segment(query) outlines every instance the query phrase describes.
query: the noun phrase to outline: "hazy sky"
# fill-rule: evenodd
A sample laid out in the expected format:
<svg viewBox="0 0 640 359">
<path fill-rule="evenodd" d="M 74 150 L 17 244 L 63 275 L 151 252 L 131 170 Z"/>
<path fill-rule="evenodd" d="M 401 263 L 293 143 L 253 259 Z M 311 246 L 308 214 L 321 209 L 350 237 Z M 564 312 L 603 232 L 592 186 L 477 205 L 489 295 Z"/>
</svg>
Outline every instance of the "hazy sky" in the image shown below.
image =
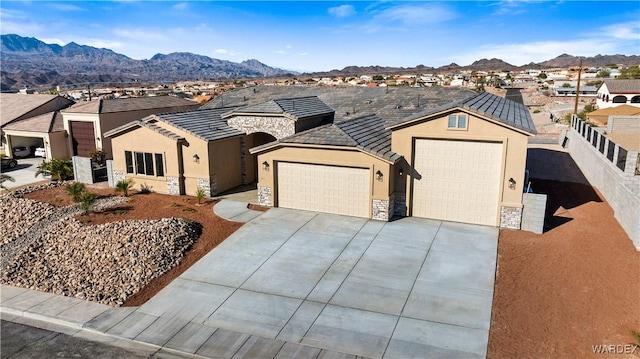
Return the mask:
<svg viewBox="0 0 640 359">
<path fill-rule="evenodd" d="M 578 56 L 605 54 L 640 55 L 640 1 L 444 1 L 377 2 L 361 1 L 330 2 L 318 1 L 181 1 L 1 1 L 0 33 L 5 34 L 13 33 L 63 45 L 69 42 L 107 48 L 135 59 L 147 59 L 158 53 L 189 52 L 237 62 L 254 58 L 270 66 L 299 71 L 320 71 L 343 68 L 352 65 L 364 66 L 373 65 L 411 67 L 421 64 L 436 67 L 454 62 L 463 66 L 482 58 L 500 58 L 514 65 L 544 61 L 565 53 Z"/>
</svg>

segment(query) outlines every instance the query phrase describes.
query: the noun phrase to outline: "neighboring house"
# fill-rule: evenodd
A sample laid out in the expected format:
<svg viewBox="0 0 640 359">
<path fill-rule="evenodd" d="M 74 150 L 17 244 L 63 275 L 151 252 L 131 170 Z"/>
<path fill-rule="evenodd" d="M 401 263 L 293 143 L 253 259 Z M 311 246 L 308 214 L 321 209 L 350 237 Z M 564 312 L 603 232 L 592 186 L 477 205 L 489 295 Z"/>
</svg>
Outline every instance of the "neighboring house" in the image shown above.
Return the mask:
<svg viewBox="0 0 640 359">
<path fill-rule="evenodd" d="M 621 80 L 617 79 L 613 80 L 609 79 L 605 79 L 602 85 L 598 88 L 596 105 L 600 109 L 619 106 L 623 104 L 627 104 L 636 107 L 640 107 L 640 79 L 627 79 Z"/>
<path fill-rule="evenodd" d="M 439 106 L 400 120 L 390 121 L 371 115 L 319 127 L 252 149 L 261 165 L 258 178 L 258 198 L 262 205 L 302 209 L 370 218 L 387 221 L 394 216 L 411 216 L 510 228 L 520 228 L 528 137 L 536 133 L 529 111 L 525 106 L 488 93 L 481 93 L 472 98 Z"/>
<path fill-rule="evenodd" d="M 40 147 L 45 149 L 45 158 L 49 160 L 53 158 L 69 158 L 69 154 L 67 144 L 67 134 L 63 126 L 62 115 L 57 111 L 47 113 L 8 124 L 3 129 L 10 147 L 22 146 L 32 148 L 36 148 Z"/>
<path fill-rule="evenodd" d="M 26 147 L 31 149 L 39 147 L 46 147 L 48 155 L 55 153 L 65 153 L 67 147 L 62 147 L 58 138 L 60 136 L 56 120 L 60 121 L 59 115 L 54 112 L 72 105 L 73 101 L 57 95 L 17 94 L 1 93 L 0 98 L 0 132 L 2 132 L 2 144 L 4 148 L 4 153 L 8 156 L 12 156 L 13 147 Z"/>
<path fill-rule="evenodd" d="M 67 109 L 62 111 L 64 127 L 68 134 L 69 155 L 87 157 L 89 152 L 100 149 L 106 152 L 109 159 L 112 155 L 111 144 L 109 140 L 104 138 L 104 133 L 110 130 L 152 114 L 186 111 L 191 111 L 196 109 L 201 105 L 195 102 L 170 96 L 159 96 L 155 97 L 146 97 L 119 99 L 102 99 L 89 102 L 79 103 Z"/>
<path fill-rule="evenodd" d="M 640 115 L 640 107 L 631 106 L 631 105 L 624 104 L 616 107 L 609 107 L 593 111 L 586 114 L 587 120 L 596 124 L 599 126 L 605 126 L 608 124 L 608 120 L 609 116 L 627 116 Z"/>
<path fill-rule="evenodd" d="M 565 87 L 561 85 L 554 85 L 553 89 L 556 96 L 576 96 L 577 88 L 573 86 Z M 593 97 L 597 96 L 597 86 L 580 86 L 580 96 L 593 96 Z"/>
</svg>

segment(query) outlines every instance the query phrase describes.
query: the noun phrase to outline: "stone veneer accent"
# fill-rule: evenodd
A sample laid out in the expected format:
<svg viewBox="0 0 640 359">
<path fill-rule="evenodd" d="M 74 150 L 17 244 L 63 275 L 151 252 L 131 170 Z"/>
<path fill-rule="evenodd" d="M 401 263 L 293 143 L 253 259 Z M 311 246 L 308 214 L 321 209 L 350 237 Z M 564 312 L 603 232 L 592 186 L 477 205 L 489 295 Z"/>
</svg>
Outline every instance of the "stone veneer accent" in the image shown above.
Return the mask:
<svg viewBox="0 0 640 359">
<path fill-rule="evenodd" d="M 260 205 L 268 207 L 272 207 L 273 205 L 271 199 L 271 188 L 269 187 L 258 186 L 257 188 L 258 192 L 258 201 Z"/>
<path fill-rule="evenodd" d="M 522 216 L 522 208 L 516 207 L 510 207 L 502 206 L 500 214 L 500 228 L 514 229 L 519 230 L 521 226 Z"/>
<path fill-rule="evenodd" d="M 241 147 L 240 151 L 241 163 L 241 183 L 243 184 L 247 184 L 247 174 L 246 153 L 246 144 L 245 137 L 241 137 Z"/>
<path fill-rule="evenodd" d="M 404 193 L 395 193 L 393 197 L 394 199 L 394 210 L 393 212 L 394 216 L 404 217 L 407 215 L 406 194 Z"/>
<path fill-rule="evenodd" d="M 278 139 L 293 135 L 295 132 L 295 121 L 286 118 L 280 117 L 243 116 L 236 116 L 231 118 L 227 121 L 228 125 L 246 133 L 247 135 L 252 133 L 263 132 L 271 135 Z"/>
<path fill-rule="evenodd" d="M 126 176 L 125 171 L 113 170 L 113 177 L 114 187 L 119 181 L 127 179 L 126 178 Z"/>
<path fill-rule="evenodd" d="M 176 177 L 167 176 L 166 178 L 167 188 L 167 193 L 170 194 L 175 195 L 179 195 L 180 193 L 179 179 L 180 178 Z"/>
<path fill-rule="evenodd" d="M 197 187 L 203 189 L 208 197 L 216 196 L 217 192 L 217 186 L 216 177 L 215 175 L 209 178 L 197 178 Z"/>
<path fill-rule="evenodd" d="M 372 199 L 372 219 L 377 220 L 385 221 L 389 221 L 393 215 L 393 199 L 389 200 L 384 200 Z"/>
</svg>

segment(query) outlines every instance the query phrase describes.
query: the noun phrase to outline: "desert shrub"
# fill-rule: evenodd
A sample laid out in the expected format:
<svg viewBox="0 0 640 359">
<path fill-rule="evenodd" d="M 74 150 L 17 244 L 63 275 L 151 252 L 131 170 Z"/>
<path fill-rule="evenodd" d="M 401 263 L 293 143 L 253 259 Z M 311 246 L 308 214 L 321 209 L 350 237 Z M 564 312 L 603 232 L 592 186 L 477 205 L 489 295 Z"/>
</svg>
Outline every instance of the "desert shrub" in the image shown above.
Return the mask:
<svg viewBox="0 0 640 359">
<path fill-rule="evenodd" d="M 130 179 L 123 179 L 117 182 L 115 188 L 116 193 L 122 193 L 123 197 L 128 197 L 129 191 L 132 187 L 134 183 L 133 179 L 129 178 Z"/>
<path fill-rule="evenodd" d="M 146 194 L 151 193 L 152 191 L 152 186 L 150 186 L 145 183 L 144 183 L 140 185 L 140 189 L 139 193 Z"/>
<path fill-rule="evenodd" d="M 80 197 L 80 201 L 81 207 L 84 213 L 88 213 L 91 207 L 95 202 L 97 199 L 97 195 L 93 193 L 87 191 L 83 191 Z"/>
<path fill-rule="evenodd" d="M 195 193 L 198 203 L 200 205 L 206 196 L 206 193 L 204 189 L 200 187 L 198 187 Z"/>
<path fill-rule="evenodd" d="M 73 168 L 72 161 L 58 158 L 54 158 L 49 161 L 42 162 L 37 168 L 39 168 L 35 174 L 35 178 L 36 177 L 41 174 L 45 176 L 51 176 L 53 180 L 57 181 L 61 181 L 71 177 L 73 174 Z"/>
<path fill-rule="evenodd" d="M 68 184 L 65 186 L 65 190 L 67 194 L 71 196 L 74 202 L 77 203 L 81 201 L 81 196 L 85 190 L 85 185 L 82 183 L 78 182 L 75 182 Z"/>
</svg>

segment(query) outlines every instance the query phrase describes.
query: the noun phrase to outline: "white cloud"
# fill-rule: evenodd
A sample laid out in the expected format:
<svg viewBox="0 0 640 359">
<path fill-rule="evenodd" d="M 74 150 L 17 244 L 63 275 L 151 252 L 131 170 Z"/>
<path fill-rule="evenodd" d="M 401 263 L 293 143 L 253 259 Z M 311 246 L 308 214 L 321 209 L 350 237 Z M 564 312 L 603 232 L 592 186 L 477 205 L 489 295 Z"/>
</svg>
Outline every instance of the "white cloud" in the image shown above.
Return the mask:
<svg viewBox="0 0 640 359">
<path fill-rule="evenodd" d="M 328 9 L 329 14 L 335 17 L 339 18 L 348 17 L 356 14 L 355 8 L 351 5 L 344 4 L 346 5 L 341 5 L 336 7 L 332 7 Z"/>
<path fill-rule="evenodd" d="M 164 41 L 168 38 L 160 32 L 152 29 L 136 28 L 130 28 L 128 29 L 124 28 L 114 30 L 115 35 L 123 38 L 138 41 Z"/>
<path fill-rule="evenodd" d="M 53 3 L 49 5 L 50 7 L 60 11 L 64 11 L 68 12 L 73 11 L 86 11 L 86 9 L 76 5 L 64 3 L 65 4 L 57 3 Z"/>
<path fill-rule="evenodd" d="M 603 27 L 601 31 L 611 35 L 613 38 L 620 39 L 636 40 L 640 39 L 640 22 L 630 22 L 626 23 L 621 23 Z"/>
<path fill-rule="evenodd" d="M 406 25 L 419 25 L 446 22 L 456 17 L 454 12 L 442 6 L 433 4 L 412 4 L 408 5 L 402 5 L 389 8 L 382 11 L 375 17 L 379 20 L 384 20 L 392 22 L 399 22 Z"/>
<path fill-rule="evenodd" d="M 186 10 L 188 8 L 188 4 L 185 2 L 181 2 L 183 3 L 178 3 L 172 6 L 174 7 L 171 7 L 175 10 Z"/>
<path fill-rule="evenodd" d="M 240 55 L 241 53 L 236 51 L 222 48 L 220 48 L 215 50 L 214 49 L 214 53 L 220 55 L 226 55 L 230 57 L 232 57 Z"/>
<path fill-rule="evenodd" d="M 279 51 L 275 51 L 276 54 L 285 55 L 287 54 L 287 52 L 282 50 L 277 50 Z"/>
</svg>

